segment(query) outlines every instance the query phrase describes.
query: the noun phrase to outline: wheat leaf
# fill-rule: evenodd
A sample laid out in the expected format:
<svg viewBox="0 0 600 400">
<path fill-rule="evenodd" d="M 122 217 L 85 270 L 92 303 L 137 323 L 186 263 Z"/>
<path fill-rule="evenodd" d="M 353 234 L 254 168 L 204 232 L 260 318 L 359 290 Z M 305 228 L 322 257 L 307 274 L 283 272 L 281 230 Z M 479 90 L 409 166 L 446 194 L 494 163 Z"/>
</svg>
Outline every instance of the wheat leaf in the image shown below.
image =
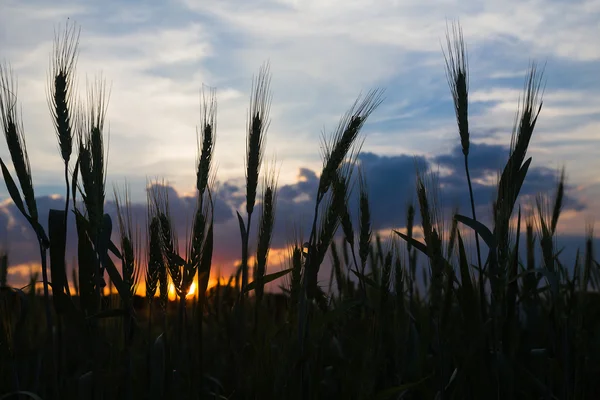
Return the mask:
<svg viewBox="0 0 600 400">
<path fill-rule="evenodd" d="M 9 193 L 13 201 L 21 213 L 29 220 L 30 218 L 25 209 L 19 190 L 16 185 L 16 184 L 6 166 L 2 159 L 0 157 L 0 162 L 2 169 L 3 176 Z"/>
<path fill-rule="evenodd" d="M 480 222 L 468 217 L 462 215 L 456 214 L 454 218 L 460 222 L 466 225 L 475 230 L 488 246 L 491 250 L 496 248 L 496 241 L 491 231 L 485 225 Z"/>
<path fill-rule="evenodd" d="M 279 278 L 284 276 L 293 270 L 293 268 L 289 268 L 278 272 L 266 275 L 262 278 L 262 284 L 266 284 Z M 256 285 L 256 281 L 254 281 L 249 283 L 246 287 L 245 292 L 248 292 L 255 289 Z"/>
</svg>

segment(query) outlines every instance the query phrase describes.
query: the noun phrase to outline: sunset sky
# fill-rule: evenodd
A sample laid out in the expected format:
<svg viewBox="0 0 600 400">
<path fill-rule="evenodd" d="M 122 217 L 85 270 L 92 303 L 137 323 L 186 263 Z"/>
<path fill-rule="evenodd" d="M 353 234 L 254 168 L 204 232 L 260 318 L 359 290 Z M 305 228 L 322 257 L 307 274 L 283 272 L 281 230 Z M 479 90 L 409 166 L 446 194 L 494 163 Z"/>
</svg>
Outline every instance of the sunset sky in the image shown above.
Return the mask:
<svg viewBox="0 0 600 400">
<path fill-rule="evenodd" d="M 367 174 L 375 227 L 383 232 L 403 226 L 405 205 L 413 198 L 415 156 L 429 168 L 447 171 L 441 178 L 443 206 L 460 205 L 462 213 L 468 213 L 462 156 L 441 47 L 448 21 L 460 20 L 469 54 L 472 175 L 478 180 L 495 174 L 507 159 L 512 125 L 528 66 L 532 60 L 545 67 L 544 106 L 529 150 L 533 160 L 523 194 L 553 193 L 559 170 L 565 165 L 568 179 L 567 204 L 559 232 L 579 247 L 588 222 L 600 217 L 600 161 L 600 1 L 544 1 L 300 0 L 104 1 L 100 2 L 0 0 L 0 62 L 9 61 L 17 76 L 26 139 L 42 221 L 47 222 L 47 209 L 63 207 L 62 163 L 46 99 L 54 31 L 71 18 L 81 27 L 80 52 L 77 68 L 79 87 L 101 74 L 112 88 L 107 117 L 110 135 L 107 198 L 111 199 L 113 183 L 122 188 L 127 179 L 140 224 L 145 213 L 145 188 L 149 178 L 164 178 L 172 188 L 171 201 L 185 238 L 185 221 L 192 211 L 195 182 L 196 128 L 199 123 L 199 91 L 203 84 L 217 88 L 218 120 L 215 160 L 218 171 L 215 266 L 228 273 L 241 250 L 235 210 L 243 208 L 245 129 L 252 79 L 263 62 L 271 63 L 273 100 L 265 160 L 277 159 L 280 173 L 275 253 L 283 258 L 285 245 L 292 239 L 295 225 L 306 229 L 312 210 L 321 165 L 321 134 L 332 134 L 339 119 L 359 95 L 373 88 L 385 88 L 385 101 L 365 124 L 362 163 Z M 30 267 L 39 264 L 33 234 L 9 199 L 4 183 L 0 187 L 0 241 L 10 251 L 10 283 L 17 285 L 26 282 Z M 476 183 L 477 204 L 482 214 L 490 214 L 493 187 Z M 74 228 L 70 226 L 69 260 L 75 255 Z M 8 148 L 2 139 L 0 155 L 9 164 Z"/>
</svg>

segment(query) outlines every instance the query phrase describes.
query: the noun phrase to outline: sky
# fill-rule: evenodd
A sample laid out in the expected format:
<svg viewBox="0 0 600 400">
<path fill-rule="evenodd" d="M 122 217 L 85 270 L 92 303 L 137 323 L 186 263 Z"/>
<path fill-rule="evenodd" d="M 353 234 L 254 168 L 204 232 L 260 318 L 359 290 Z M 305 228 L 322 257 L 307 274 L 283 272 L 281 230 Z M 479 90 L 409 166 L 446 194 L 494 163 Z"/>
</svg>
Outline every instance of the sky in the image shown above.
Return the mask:
<svg viewBox="0 0 600 400">
<path fill-rule="evenodd" d="M 371 116 L 363 128 L 364 145 L 359 159 L 367 175 L 375 228 L 385 236 L 392 229 L 404 226 L 406 203 L 414 201 L 415 159 L 428 170 L 440 171 L 441 199 L 448 216 L 453 206 L 468 214 L 462 155 L 442 51 L 448 22 L 460 21 L 468 51 L 470 87 L 471 166 L 479 215 L 489 214 L 494 191 L 490 181 L 507 160 L 514 117 L 528 67 L 533 60 L 544 66 L 544 104 L 528 154 L 534 158 L 520 200 L 525 207 L 539 194 L 552 194 L 562 166 L 567 172 L 567 200 L 559 231 L 566 242 L 580 247 L 587 226 L 600 216 L 597 198 L 600 193 L 598 150 L 600 135 L 600 1 L 491 1 L 351 0 L 105 1 L 101 2 L 0 0 L 0 62 L 9 62 L 16 73 L 26 139 L 42 221 L 47 220 L 47 209 L 62 207 L 64 189 L 61 158 L 46 98 L 54 32 L 70 18 L 82 28 L 76 76 L 81 94 L 87 82 L 103 75 L 111 91 L 107 115 L 109 139 L 107 210 L 112 213 L 112 187 L 130 186 L 134 212 L 143 226 L 147 183 L 155 177 L 166 180 L 183 238 L 192 209 L 195 184 L 196 129 L 199 124 L 200 90 L 204 84 L 216 88 L 218 107 L 215 161 L 217 169 L 215 266 L 229 274 L 241 251 L 235 211 L 244 208 L 244 167 L 246 119 L 253 77 L 265 61 L 270 64 L 273 99 L 265 160 L 276 159 L 279 170 L 279 193 L 272 265 L 280 263 L 296 229 L 305 230 L 311 217 L 322 161 L 322 136 L 332 134 L 342 116 L 360 94 L 374 88 L 385 89 L 384 102 Z M 31 269 L 40 268 L 33 234 L 10 200 L 4 185 L 0 185 L 0 241 L 10 253 L 9 283 L 20 285 L 27 281 Z M 9 160 L 6 144 L 0 144 L 0 157 Z M 75 247 L 69 246 L 69 259 L 75 256 Z"/>
</svg>

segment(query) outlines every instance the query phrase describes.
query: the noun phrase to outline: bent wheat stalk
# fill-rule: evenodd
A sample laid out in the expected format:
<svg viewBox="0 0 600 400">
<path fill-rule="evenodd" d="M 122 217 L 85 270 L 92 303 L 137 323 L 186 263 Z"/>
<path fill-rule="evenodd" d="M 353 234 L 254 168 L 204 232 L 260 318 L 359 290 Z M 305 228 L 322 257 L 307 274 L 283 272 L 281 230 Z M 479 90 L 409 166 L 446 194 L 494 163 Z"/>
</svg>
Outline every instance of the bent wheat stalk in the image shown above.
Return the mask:
<svg viewBox="0 0 600 400">
<path fill-rule="evenodd" d="M 40 251 L 46 319 L 46 332 L 47 348 L 50 353 L 50 361 L 53 366 L 54 394 L 58 396 L 58 378 L 56 374 L 56 356 L 53 333 L 53 319 L 50 306 L 48 273 L 47 268 L 47 251 L 49 247 L 48 238 L 38 220 L 38 212 L 32 180 L 32 174 L 25 141 L 23 123 L 17 108 L 18 101 L 17 92 L 17 80 L 13 75 L 10 66 L 0 64 L 0 123 L 2 127 L 15 171 L 23 194 L 23 198 L 4 162 L 0 159 L 3 174 L 10 196 L 17 207 L 30 224 L 36 234 Z M 38 363 L 37 378 L 39 380 L 41 363 Z"/>
</svg>

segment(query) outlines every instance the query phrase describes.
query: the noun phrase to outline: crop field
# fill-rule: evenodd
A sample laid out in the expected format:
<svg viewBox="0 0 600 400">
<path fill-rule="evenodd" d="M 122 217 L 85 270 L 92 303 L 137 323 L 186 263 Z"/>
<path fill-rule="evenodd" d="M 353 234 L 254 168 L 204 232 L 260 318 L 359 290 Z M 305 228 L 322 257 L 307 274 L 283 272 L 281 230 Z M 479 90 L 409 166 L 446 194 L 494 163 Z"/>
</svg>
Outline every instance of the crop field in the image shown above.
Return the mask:
<svg viewBox="0 0 600 400">
<path fill-rule="evenodd" d="M 464 156 L 464 196 L 472 207 L 443 219 L 439 204 L 443 191 L 432 172 L 417 168 L 415 204 L 406 204 L 406 223 L 386 240 L 373 228 L 368 183 L 358 158 L 365 137 L 360 132 L 385 99 L 384 90 L 374 89 L 358 97 L 333 131 L 324 135 L 322 164 L 312 217 L 303 223 L 310 233 L 289 238 L 287 260 L 281 269 L 269 266 L 269 254 L 277 218 L 278 176 L 276 165 L 264 158 L 272 98 L 270 67 L 265 63 L 254 77 L 247 117 L 244 206 L 238 212 L 241 261 L 232 276 L 221 276 L 213 264 L 216 161 L 213 156 L 217 140 L 217 90 L 203 91 L 197 142 L 196 205 L 186 238 L 177 236 L 167 190 L 157 182 L 147 194 L 147 217 L 143 222 L 132 218 L 129 188 L 106 188 L 108 152 L 105 124 L 109 99 L 106 83 L 98 77 L 82 96 L 74 90 L 80 28 L 69 23 L 56 37 L 48 79 L 48 100 L 64 171 L 64 208 L 51 210 L 47 221 L 40 220 L 26 143 L 30 138 L 23 125 L 16 76 L 8 62 L 0 65 L 0 123 L 11 159 L 0 160 L 4 182 L 14 204 L 25 217 L 38 242 L 42 276 L 32 275 L 30 285 L 15 288 L 7 281 L 10 253 L 0 256 L 0 399 L 589 399 L 600 398 L 600 266 L 594 257 L 593 232 L 589 227 L 585 246 L 567 266 L 558 258 L 557 229 L 565 196 L 564 171 L 553 193 L 538 196 L 534 207 L 525 212 L 519 196 L 533 158 L 528 156 L 538 117 L 543 118 L 544 69 L 532 61 L 527 72 L 504 166 L 498 173 L 496 193 L 488 216 L 477 215 L 469 167 L 472 150 L 469 126 L 469 78 L 466 47 L 460 25 L 450 25 L 443 45 L 446 73 L 456 116 L 456 137 Z M 71 273 L 66 261 L 68 215 L 76 218 L 77 258 Z M 104 209 L 108 198 L 115 201 L 118 213 L 114 221 Z M 323 269 L 331 272 L 328 280 L 317 279 Z"/>
</svg>

